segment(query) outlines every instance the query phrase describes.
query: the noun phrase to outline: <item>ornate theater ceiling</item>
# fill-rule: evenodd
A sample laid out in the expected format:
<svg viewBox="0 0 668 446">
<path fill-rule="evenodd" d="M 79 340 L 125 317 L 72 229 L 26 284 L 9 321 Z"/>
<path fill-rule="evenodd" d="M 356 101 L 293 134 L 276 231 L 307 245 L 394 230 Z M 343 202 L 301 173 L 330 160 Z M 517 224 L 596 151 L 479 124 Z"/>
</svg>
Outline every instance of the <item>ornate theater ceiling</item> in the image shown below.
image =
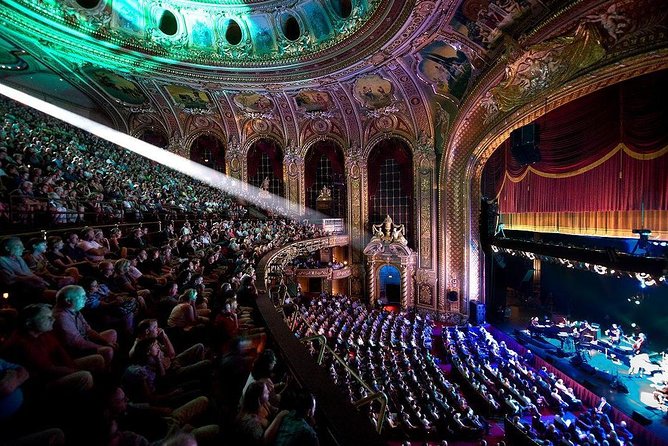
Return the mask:
<svg viewBox="0 0 668 446">
<path fill-rule="evenodd" d="M 445 308 L 445 290 L 459 290 L 462 297 L 479 297 L 482 292 L 482 272 L 477 230 L 480 173 L 486 160 L 512 130 L 561 105 L 606 86 L 668 66 L 668 11 L 663 0 L 134 0 L 3 0 L 0 4 L 0 82 L 20 88 L 133 135 L 159 134 L 168 149 L 186 155 L 198 135 L 212 135 L 223 141 L 227 165 L 233 168 L 252 142 L 261 136 L 275 140 L 286 151 L 285 161 L 295 168 L 313 142 L 328 139 L 341 147 L 351 167 L 358 167 L 373 145 L 386 138 L 397 137 L 412 148 L 416 175 L 416 213 L 420 303 Z M 352 238 L 362 242 L 368 222 L 363 181 L 350 180 Z M 290 185 L 289 198 L 300 200 L 300 187 Z M 287 175 L 298 178 L 303 170 L 287 168 Z"/>
<path fill-rule="evenodd" d="M 337 133 L 344 145 L 366 139 L 355 122 L 385 117 L 383 126 L 404 126 L 408 135 L 442 133 L 447 130 L 460 104 L 477 78 L 504 52 L 506 40 L 522 35 L 531 25 L 565 7 L 565 3 L 552 0 L 443 1 L 317 0 L 163 0 L 7 0 L 0 7 L 0 73 L 5 81 L 64 102 L 90 115 L 104 116 L 118 128 L 132 133 L 149 123 L 162 128 L 172 142 L 188 133 L 189 118 L 199 114 L 215 121 L 221 135 L 244 140 L 238 123 L 260 117 L 280 131 L 285 141 L 292 139 L 285 129 L 320 117 L 336 124 L 326 126 L 328 132 Z"/>
</svg>

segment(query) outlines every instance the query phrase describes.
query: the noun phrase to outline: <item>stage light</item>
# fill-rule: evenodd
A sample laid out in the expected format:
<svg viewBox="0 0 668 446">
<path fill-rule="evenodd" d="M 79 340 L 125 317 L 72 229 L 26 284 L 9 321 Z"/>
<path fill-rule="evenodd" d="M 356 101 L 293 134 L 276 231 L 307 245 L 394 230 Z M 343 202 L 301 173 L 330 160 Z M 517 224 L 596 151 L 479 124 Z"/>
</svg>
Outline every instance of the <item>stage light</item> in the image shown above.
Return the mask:
<svg viewBox="0 0 668 446">
<path fill-rule="evenodd" d="M 646 284 L 644 280 L 640 282 L 640 286 L 642 289 L 646 288 L 647 285 Z"/>
<path fill-rule="evenodd" d="M 634 321 L 632 324 L 631 322 L 631 327 L 634 328 L 636 328 L 637 325 Z"/>
</svg>

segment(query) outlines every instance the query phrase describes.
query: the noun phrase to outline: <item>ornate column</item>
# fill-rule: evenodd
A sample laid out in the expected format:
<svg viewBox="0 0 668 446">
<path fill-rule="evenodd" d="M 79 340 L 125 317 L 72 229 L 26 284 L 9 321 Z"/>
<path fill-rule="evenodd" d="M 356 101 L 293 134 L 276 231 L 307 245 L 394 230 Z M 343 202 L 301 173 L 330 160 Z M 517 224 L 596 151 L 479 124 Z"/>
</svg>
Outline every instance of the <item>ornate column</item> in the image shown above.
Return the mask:
<svg viewBox="0 0 668 446">
<path fill-rule="evenodd" d="M 303 156 L 299 153 L 299 149 L 292 145 L 288 145 L 285 150 L 284 163 L 284 180 L 286 197 L 289 201 L 289 207 L 291 211 L 295 211 L 301 214 L 305 210 L 304 171 L 305 165 Z"/>
<path fill-rule="evenodd" d="M 173 136 L 169 138 L 169 143 L 166 149 L 171 152 L 181 156 L 187 159 L 190 159 L 190 152 L 189 148 L 186 143 L 186 138 L 179 136 Z"/>
<path fill-rule="evenodd" d="M 418 253 L 418 268 L 415 280 L 417 294 L 415 297 L 417 305 L 423 308 L 444 310 L 445 305 L 444 299 L 436 303 L 437 289 L 437 277 L 435 253 L 436 243 L 435 232 L 437 217 L 434 211 L 436 207 L 434 194 L 435 176 L 435 165 L 434 140 L 425 133 L 421 133 L 417 143 L 417 147 L 414 153 L 415 203 L 416 224 L 417 232 L 414 236 L 415 243 Z"/>
<path fill-rule="evenodd" d="M 350 292 L 352 297 L 362 298 L 364 294 L 364 281 L 365 269 L 362 248 L 365 244 L 365 220 L 367 203 L 365 198 L 367 194 L 366 176 L 367 177 L 366 167 L 358 144 L 353 144 L 348 150 L 345 162 L 348 196 L 348 228 L 350 236 L 351 282 Z"/>
<path fill-rule="evenodd" d="M 244 177 L 243 172 L 245 164 L 245 156 L 236 136 L 232 136 L 229 140 L 225 156 L 227 174 L 233 178 L 243 181 Z"/>
</svg>

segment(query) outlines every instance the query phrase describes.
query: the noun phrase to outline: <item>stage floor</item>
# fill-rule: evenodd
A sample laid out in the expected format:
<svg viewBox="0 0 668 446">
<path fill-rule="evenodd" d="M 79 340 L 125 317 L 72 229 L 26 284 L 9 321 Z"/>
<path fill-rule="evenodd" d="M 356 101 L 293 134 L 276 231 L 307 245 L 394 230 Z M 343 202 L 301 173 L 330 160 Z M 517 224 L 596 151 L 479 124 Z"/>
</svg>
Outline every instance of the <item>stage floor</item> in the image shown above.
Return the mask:
<svg viewBox="0 0 668 446">
<path fill-rule="evenodd" d="M 523 331 L 527 329 L 531 317 L 539 314 L 537 310 L 523 307 L 519 305 L 511 305 L 511 317 L 501 322 L 492 322 L 493 325 L 515 338 L 538 356 L 551 363 L 560 370 L 578 381 L 597 395 L 605 397 L 617 409 L 638 421 L 645 421 L 647 429 L 653 432 L 660 437 L 668 440 L 668 418 L 653 399 L 652 393 L 655 389 L 651 386 L 651 376 L 641 377 L 628 375 L 629 366 L 619 361 L 615 361 L 604 352 L 594 349 L 587 349 L 584 356 L 588 365 L 576 366 L 570 360 L 573 355 L 560 356 L 557 349 L 561 346 L 558 340 L 546 338 L 533 338 Z M 623 386 L 628 390 L 628 394 L 618 390 Z M 620 382 L 622 386 L 616 386 L 615 381 Z"/>
</svg>

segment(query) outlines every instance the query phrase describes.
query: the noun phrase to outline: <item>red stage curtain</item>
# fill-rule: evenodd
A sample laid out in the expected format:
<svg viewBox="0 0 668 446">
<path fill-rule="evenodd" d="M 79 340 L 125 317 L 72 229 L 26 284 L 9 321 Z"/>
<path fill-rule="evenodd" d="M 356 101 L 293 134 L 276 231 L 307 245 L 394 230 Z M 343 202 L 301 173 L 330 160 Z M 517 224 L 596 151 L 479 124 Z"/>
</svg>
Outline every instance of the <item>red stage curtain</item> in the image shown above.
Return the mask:
<svg viewBox="0 0 668 446">
<path fill-rule="evenodd" d="M 498 190 L 500 213 L 626 211 L 639 210 L 643 204 L 645 210 L 668 210 L 668 82 L 668 72 L 661 72 L 637 78 L 592 94 L 561 107 L 537 120 L 539 128 L 541 161 L 530 166 L 520 166 L 511 156 L 509 145 L 506 141 L 490 159 L 493 164 L 485 168 L 484 191 Z M 505 165 L 505 174 L 500 182 L 498 171 L 502 158 Z"/>
</svg>

